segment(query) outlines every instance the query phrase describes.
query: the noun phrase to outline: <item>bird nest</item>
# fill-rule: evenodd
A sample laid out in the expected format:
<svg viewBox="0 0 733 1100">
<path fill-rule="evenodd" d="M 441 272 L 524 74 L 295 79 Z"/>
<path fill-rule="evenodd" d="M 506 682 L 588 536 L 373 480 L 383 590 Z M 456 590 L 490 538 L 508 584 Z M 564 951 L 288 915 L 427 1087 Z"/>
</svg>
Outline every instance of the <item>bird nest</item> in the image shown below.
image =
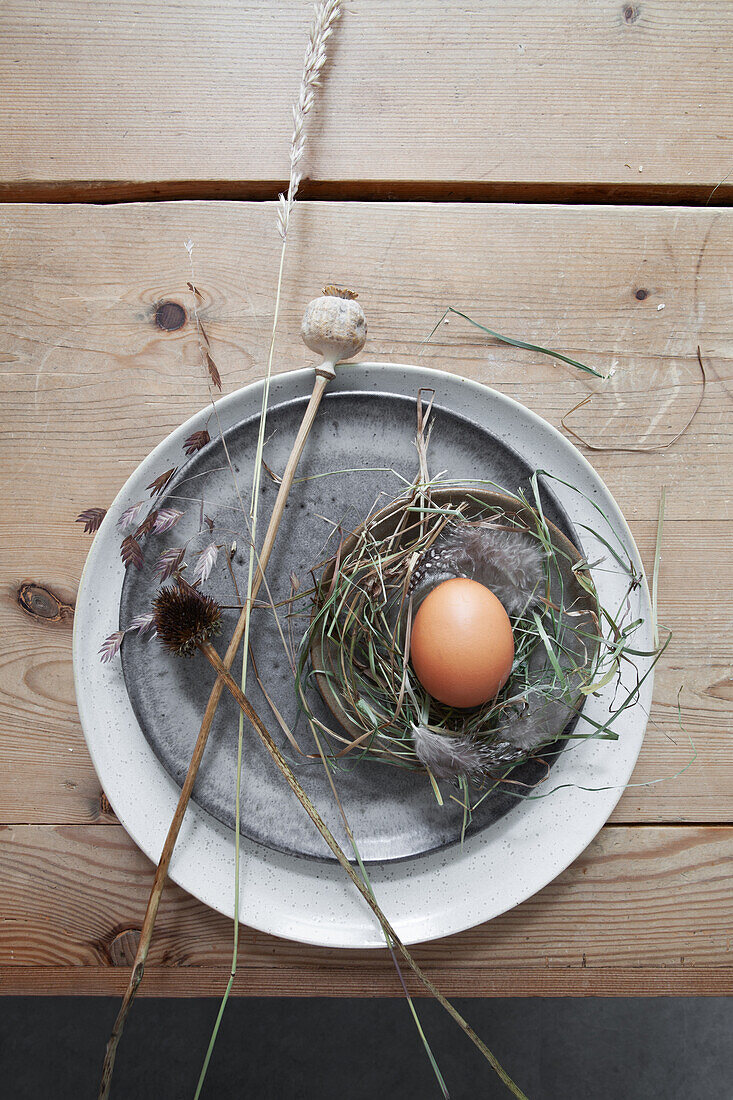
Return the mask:
<svg viewBox="0 0 733 1100">
<path fill-rule="evenodd" d="M 330 762 L 335 768 L 366 759 L 427 772 L 431 779 L 454 777 L 463 785 L 503 780 L 513 768 L 556 742 L 600 733 L 580 734 L 574 728 L 586 696 L 619 671 L 620 653 L 601 632 L 602 609 L 582 552 L 543 515 L 535 478 L 534 499 L 485 487 L 423 482 L 370 517 L 341 542 L 334 556 L 322 566 L 316 587 L 311 620 L 301 646 L 297 686 L 306 715 L 328 741 Z M 411 623 L 421 601 L 436 585 L 452 576 L 469 576 L 495 591 L 509 614 L 516 646 L 511 676 L 495 698 L 471 710 L 459 710 L 432 699 L 416 677 L 409 660 Z M 335 722 L 327 724 L 317 718 L 309 697 L 313 679 Z"/>
</svg>

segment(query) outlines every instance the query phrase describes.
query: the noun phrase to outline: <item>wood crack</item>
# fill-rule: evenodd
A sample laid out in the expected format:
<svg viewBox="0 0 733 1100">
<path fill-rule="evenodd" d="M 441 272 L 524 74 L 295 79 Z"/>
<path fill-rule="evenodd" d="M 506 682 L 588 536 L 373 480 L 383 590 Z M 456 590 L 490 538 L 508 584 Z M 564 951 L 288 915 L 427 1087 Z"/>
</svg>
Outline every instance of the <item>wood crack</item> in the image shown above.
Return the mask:
<svg viewBox="0 0 733 1100">
<path fill-rule="evenodd" d="M 682 206 L 706 206 L 714 196 L 714 207 L 733 205 L 733 182 L 713 183 L 580 182 L 467 180 L 463 181 L 354 179 L 342 180 L 306 180 L 300 186 L 299 200 L 331 202 L 538 203 L 633 206 L 677 205 Z M 0 203 L 78 203 L 107 204 L 166 201 L 274 201 L 287 186 L 286 180 L 101 180 L 9 181 L 0 183 Z"/>
</svg>

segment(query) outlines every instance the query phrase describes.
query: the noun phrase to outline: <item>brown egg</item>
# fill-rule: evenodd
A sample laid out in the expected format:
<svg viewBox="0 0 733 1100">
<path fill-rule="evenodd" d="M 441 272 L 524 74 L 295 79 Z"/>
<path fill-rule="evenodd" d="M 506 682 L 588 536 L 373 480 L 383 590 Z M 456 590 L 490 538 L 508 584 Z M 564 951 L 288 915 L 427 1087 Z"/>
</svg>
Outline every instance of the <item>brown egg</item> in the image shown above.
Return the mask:
<svg viewBox="0 0 733 1100">
<path fill-rule="evenodd" d="M 434 699 L 454 707 L 465 708 L 481 705 L 494 697 L 509 677 L 514 657 L 514 640 L 509 618 L 501 602 L 487 587 L 467 578 L 454 578 L 441 583 L 422 602 L 412 624 L 410 655 L 415 672 L 422 685 Z"/>
</svg>

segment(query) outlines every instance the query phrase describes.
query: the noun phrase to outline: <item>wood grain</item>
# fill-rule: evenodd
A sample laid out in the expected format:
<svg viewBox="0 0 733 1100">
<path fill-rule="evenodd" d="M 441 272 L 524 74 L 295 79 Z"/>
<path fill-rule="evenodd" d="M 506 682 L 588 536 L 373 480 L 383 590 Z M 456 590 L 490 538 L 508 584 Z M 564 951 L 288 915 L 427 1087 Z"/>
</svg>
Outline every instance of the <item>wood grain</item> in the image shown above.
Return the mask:
<svg viewBox="0 0 733 1100">
<path fill-rule="evenodd" d="M 733 9 L 722 0 L 606 0 L 590 5 L 581 0 L 554 0 L 537 6 L 514 0 L 498 5 L 450 5 L 438 0 L 411 0 L 396 6 L 376 0 L 350 0 L 334 41 L 333 60 L 312 121 L 305 168 L 315 190 L 329 180 L 351 184 L 350 197 L 581 199 L 599 195 L 633 202 L 635 193 L 669 202 L 685 198 L 704 202 L 718 183 L 717 200 L 730 199 L 733 132 L 729 92 L 733 75 Z M 280 5 L 275 19 L 266 0 L 120 2 L 101 11 L 97 0 L 48 0 L 40 11 L 19 0 L 4 3 L 0 63 L 0 186 L 15 197 L 109 199 L 168 197 L 274 197 L 287 172 L 287 147 L 309 16 L 309 5 Z M 333 188 L 320 194 L 338 198 Z"/>
<path fill-rule="evenodd" d="M 694 967 L 658 968 L 622 967 L 549 969 L 492 968 L 489 976 L 483 969 L 436 968 L 429 959 L 430 974 L 446 996 L 506 997 L 525 996 L 730 996 L 733 988 L 733 967 Z M 336 996 L 399 996 L 403 995 L 390 962 L 374 956 L 368 969 L 355 970 L 346 966 L 308 969 L 300 978 L 297 967 L 274 967 L 264 972 L 259 967 L 250 967 L 245 956 L 241 959 L 232 991 L 234 996 L 294 996 L 313 997 Z M 0 967 L 0 989 L 6 995 L 33 996 L 122 996 L 129 974 L 124 968 L 88 966 L 80 967 Z M 200 997 L 220 997 L 228 981 L 229 967 L 192 967 L 185 970 L 160 966 L 147 968 L 141 996 Z M 411 990 L 414 997 L 425 995 L 417 986 Z"/>
<path fill-rule="evenodd" d="M 705 352 L 710 382 L 692 429 L 667 452 L 642 456 L 612 451 L 591 456 L 626 513 L 648 567 L 653 558 L 660 487 L 668 484 L 667 520 L 660 577 L 660 616 L 674 636 L 657 675 L 654 712 L 634 783 L 672 776 L 689 763 L 693 751 L 677 723 L 677 692 L 698 757 L 679 778 L 627 790 L 613 818 L 617 822 L 733 821 L 733 763 L 727 748 L 733 710 L 733 562 L 728 550 L 733 529 L 731 399 L 733 384 L 724 277 L 732 215 L 724 211 L 352 204 L 305 204 L 296 211 L 277 353 L 279 370 L 309 361 L 297 335 L 301 309 L 323 281 L 358 282 L 370 324 L 369 357 L 422 362 L 492 383 L 555 423 L 583 394 L 596 395 L 572 420 L 592 440 L 666 442 L 685 421 L 699 393 L 698 342 Z M 127 475 L 162 437 L 208 399 L 190 314 L 191 265 L 183 242 L 192 239 L 195 280 L 205 298 L 202 311 L 227 391 L 260 376 L 266 350 L 277 249 L 271 205 L 201 204 L 114 207 L 0 207 L 0 242 L 6 278 L 0 310 L 2 381 L 8 418 L 1 444 L 13 502 L 0 519 L 2 600 L 0 646 L 0 822 L 110 822 L 76 719 L 70 659 L 71 607 L 89 541 L 72 520 L 83 507 L 108 504 Z M 495 344 L 455 316 L 423 347 L 422 342 L 449 302 L 507 334 L 560 347 L 616 374 L 605 384 L 550 360 Z M 159 328 L 161 301 L 183 306 L 183 325 L 172 330 Z M 30 580 L 37 605 L 20 606 L 17 592 Z"/>
<path fill-rule="evenodd" d="M 731 949 L 733 918 L 729 894 L 729 867 L 733 852 L 733 827 L 607 827 L 573 866 L 535 897 L 490 923 L 450 938 L 414 948 L 416 957 L 449 991 L 479 995 L 537 989 L 543 994 L 590 991 L 621 993 L 670 993 L 702 988 L 698 969 L 705 974 L 707 992 L 733 993 Z M 153 869 L 118 826 L 26 827 L 0 829 L 0 992 L 41 991 L 48 972 L 50 992 L 108 992 L 120 988 L 119 971 L 128 969 Z M 241 993 L 350 995 L 369 992 L 398 993 L 397 981 L 386 953 L 312 948 L 243 929 L 242 970 L 237 989 Z M 147 993 L 186 994 L 217 991 L 231 952 L 231 923 L 169 883 L 164 895 L 150 957 L 153 982 L 142 987 Z"/>
<path fill-rule="evenodd" d="M 589 392 L 594 397 L 571 421 L 591 441 L 666 443 L 694 409 L 701 382 L 694 349 L 701 345 L 710 381 L 692 428 L 668 451 L 641 455 L 606 451 L 590 456 L 628 517 L 647 567 L 653 558 L 660 487 L 669 487 L 660 579 L 660 616 L 674 636 L 657 675 L 652 719 L 634 783 L 674 775 L 690 761 L 691 747 L 677 724 L 677 694 L 698 757 L 676 780 L 628 789 L 608 826 L 580 860 L 541 894 L 489 925 L 417 951 L 446 992 L 468 994 L 731 993 L 729 868 L 733 833 L 733 766 L 728 746 L 733 712 L 733 562 L 728 550 L 733 532 L 731 400 L 733 396 L 727 271 L 732 215 L 725 210 L 377 203 L 305 203 L 295 211 L 276 357 L 278 371 L 310 362 L 297 336 L 302 308 L 325 281 L 358 288 L 370 324 L 368 358 L 418 362 L 494 384 L 559 426 L 562 415 Z M 180 203 L 105 207 L 1 205 L 0 383 L 6 412 L 0 433 L 6 504 L 0 513 L 0 756 L 0 991 L 11 993 L 111 993 L 124 988 L 153 869 L 116 823 L 93 771 L 76 718 L 71 671 L 71 628 L 76 589 L 89 542 L 73 519 L 85 507 L 108 504 L 128 474 L 161 438 L 209 399 L 186 284 L 193 277 L 203 296 L 201 312 L 227 392 L 261 376 L 267 348 L 278 248 L 271 203 Z M 327 994 L 397 993 L 394 973 L 382 954 L 318 951 L 246 931 L 238 993 Z M 166 891 L 144 991 L 163 995 L 216 994 L 224 987 L 232 925 L 173 886 Z M 556 347 L 614 374 L 604 383 L 537 355 L 498 345 L 453 315 L 426 346 L 423 342 L 449 303 L 505 334 Z"/>
</svg>

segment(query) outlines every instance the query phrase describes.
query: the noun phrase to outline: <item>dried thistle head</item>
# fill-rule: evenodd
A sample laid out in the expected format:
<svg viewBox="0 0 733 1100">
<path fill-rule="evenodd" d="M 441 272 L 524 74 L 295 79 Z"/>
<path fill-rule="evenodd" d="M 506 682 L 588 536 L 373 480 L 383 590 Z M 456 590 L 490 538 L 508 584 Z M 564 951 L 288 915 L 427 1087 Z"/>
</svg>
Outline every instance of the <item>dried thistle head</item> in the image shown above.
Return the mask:
<svg viewBox="0 0 733 1100">
<path fill-rule="evenodd" d="M 153 603 L 154 624 L 160 641 L 173 653 L 180 656 L 191 656 L 199 645 L 207 641 L 221 630 L 221 610 L 216 601 L 184 583 L 178 586 L 161 588 Z"/>
</svg>

